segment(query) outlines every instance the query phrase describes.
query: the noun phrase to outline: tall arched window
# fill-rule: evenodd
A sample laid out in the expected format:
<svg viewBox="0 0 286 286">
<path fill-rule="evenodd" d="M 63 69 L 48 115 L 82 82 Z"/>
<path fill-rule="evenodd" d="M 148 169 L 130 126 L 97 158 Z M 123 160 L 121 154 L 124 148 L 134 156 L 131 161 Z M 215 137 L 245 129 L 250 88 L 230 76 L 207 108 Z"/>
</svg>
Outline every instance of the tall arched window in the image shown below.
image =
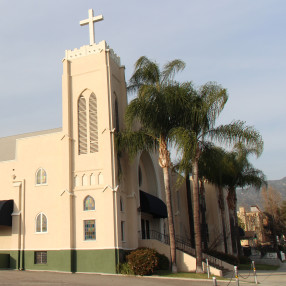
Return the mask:
<svg viewBox="0 0 286 286">
<path fill-rule="evenodd" d="M 119 113 L 118 100 L 116 94 L 115 95 L 115 117 L 116 123 L 115 121 L 116 131 L 119 132 Z"/>
<path fill-rule="evenodd" d="M 90 153 L 93 153 L 98 152 L 98 131 L 97 112 L 97 101 L 96 97 L 94 93 L 93 92 L 90 96 L 89 101 L 89 116 L 90 136 Z"/>
<path fill-rule="evenodd" d="M 36 173 L 36 185 L 40 185 L 47 184 L 47 176 L 46 172 L 43 168 L 39 168 Z"/>
<path fill-rule="evenodd" d="M 39 213 L 36 218 L 36 232 L 39 233 L 43 233 L 47 232 L 47 218 L 44 213 Z"/>
<path fill-rule="evenodd" d="M 94 199 L 90 196 L 87 196 L 84 200 L 84 211 L 91 210 L 95 210 L 95 203 Z"/>
<path fill-rule="evenodd" d="M 122 197 L 120 197 L 120 211 L 123 212 L 124 210 L 124 205 Z"/>
<path fill-rule="evenodd" d="M 86 102 L 85 98 L 81 95 L 79 98 L 78 103 L 78 147 L 79 148 L 78 150 L 79 154 L 87 154 L 87 131 L 86 112 Z"/>
</svg>

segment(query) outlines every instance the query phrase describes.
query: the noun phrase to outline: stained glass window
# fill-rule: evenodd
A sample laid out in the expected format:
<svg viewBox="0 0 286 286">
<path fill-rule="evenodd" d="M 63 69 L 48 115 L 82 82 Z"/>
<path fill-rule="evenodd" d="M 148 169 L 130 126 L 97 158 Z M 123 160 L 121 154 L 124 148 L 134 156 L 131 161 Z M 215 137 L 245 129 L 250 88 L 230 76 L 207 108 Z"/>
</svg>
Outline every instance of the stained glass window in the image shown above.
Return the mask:
<svg viewBox="0 0 286 286">
<path fill-rule="evenodd" d="M 36 218 L 36 232 L 41 232 L 39 233 L 46 232 L 47 232 L 47 217 L 42 213 L 40 213 Z"/>
<path fill-rule="evenodd" d="M 96 231 L 95 220 L 85 220 L 84 223 L 84 236 L 85 240 L 95 240 L 96 238 Z"/>
<path fill-rule="evenodd" d="M 84 201 L 84 208 L 85 212 L 87 210 L 95 210 L 95 203 L 94 199 L 90 196 L 87 196 Z"/>
<path fill-rule="evenodd" d="M 47 184 L 47 176 L 46 171 L 42 168 L 38 169 L 38 170 L 36 174 L 36 184 L 39 185 L 43 184 Z"/>
</svg>

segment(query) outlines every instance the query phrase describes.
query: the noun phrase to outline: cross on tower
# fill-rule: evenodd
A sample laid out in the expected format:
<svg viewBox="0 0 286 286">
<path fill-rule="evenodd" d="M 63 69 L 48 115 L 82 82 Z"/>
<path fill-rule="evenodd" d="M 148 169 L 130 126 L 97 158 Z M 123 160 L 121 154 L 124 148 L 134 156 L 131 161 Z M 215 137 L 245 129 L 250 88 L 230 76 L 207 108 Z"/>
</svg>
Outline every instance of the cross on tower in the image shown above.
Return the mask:
<svg viewBox="0 0 286 286">
<path fill-rule="evenodd" d="M 87 25 L 88 23 L 89 27 L 90 45 L 93 45 L 95 43 L 94 38 L 94 22 L 97 22 L 103 20 L 103 16 L 101 15 L 94 17 L 92 8 L 88 10 L 89 16 L 89 18 L 84 20 L 80 21 L 80 26 Z"/>
</svg>

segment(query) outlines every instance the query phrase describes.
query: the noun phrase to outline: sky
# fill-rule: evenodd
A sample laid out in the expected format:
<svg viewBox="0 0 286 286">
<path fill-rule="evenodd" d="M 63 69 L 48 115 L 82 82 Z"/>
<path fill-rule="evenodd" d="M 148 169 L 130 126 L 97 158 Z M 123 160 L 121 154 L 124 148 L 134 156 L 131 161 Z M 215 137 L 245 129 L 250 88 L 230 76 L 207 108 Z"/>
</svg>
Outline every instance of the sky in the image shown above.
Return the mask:
<svg viewBox="0 0 286 286">
<path fill-rule="evenodd" d="M 285 111 L 286 103 L 286 40 L 285 36 L 286 18 L 286 0 L 280 0 L 147 0 L 92 0 L 73 1 L 67 0 L 40 0 L 10 1 L 0 0 L 0 98 L 1 102 L 0 123 L 0 137 L 47 129 L 61 127 L 61 90 L 62 60 L 65 55 L 65 51 L 89 44 L 89 35 L 88 26 L 80 26 L 79 21 L 88 18 L 88 9 L 92 8 L 95 15 L 103 14 L 105 20 L 95 24 L 95 42 L 105 41 L 121 58 L 121 62 L 126 68 L 127 83 L 133 71 L 135 61 L 141 56 L 146 56 L 162 65 L 173 59 L 182 59 L 186 64 L 186 68 L 176 79 L 183 81 L 192 81 L 197 87 L 209 81 L 217 82 L 228 90 L 229 99 L 220 117 L 220 123 L 229 123 L 234 120 L 241 120 L 254 127 L 260 132 L 264 140 L 264 152 L 260 158 L 251 160 L 254 166 L 262 170 L 270 180 L 280 179 L 286 176 L 285 164 L 286 160 L 286 115 Z"/>
</svg>

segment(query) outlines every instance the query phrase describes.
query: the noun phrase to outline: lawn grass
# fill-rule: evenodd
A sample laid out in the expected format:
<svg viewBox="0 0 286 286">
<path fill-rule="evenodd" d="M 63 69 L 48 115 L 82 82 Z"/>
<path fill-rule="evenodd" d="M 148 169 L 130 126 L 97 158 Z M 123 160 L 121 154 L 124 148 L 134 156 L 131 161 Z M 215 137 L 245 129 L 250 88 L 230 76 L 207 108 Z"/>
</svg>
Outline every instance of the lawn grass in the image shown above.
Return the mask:
<svg viewBox="0 0 286 286">
<path fill-rule="evenodd" d="M 256 269 L 257 271 L 260 270 L 276 270 L 280 267 L 276 265 L 259 264 L 255 264 Z M 238 267 L 239 270 L 248 270 L 252 269 L 251 266 L 251 264 L 240 264 Z"/>
<path fill-rule="evenodd" d="M 184 278 L 201 279 L 208 279 L 208 275 L 206 273 L 198 274 L 194 272 L 185 272 L 173 273 L 169 271 L 165 270 L 160 270 L 162 271 L 157 271 L 152 275 L 158 276 L 176 278 Z M 217 280 L 225 280 L 225 278 L 221 277 L 215 276 Z M 214 275 L 211 275 L 211 280 L 213 276 Z"/>
</svg>

